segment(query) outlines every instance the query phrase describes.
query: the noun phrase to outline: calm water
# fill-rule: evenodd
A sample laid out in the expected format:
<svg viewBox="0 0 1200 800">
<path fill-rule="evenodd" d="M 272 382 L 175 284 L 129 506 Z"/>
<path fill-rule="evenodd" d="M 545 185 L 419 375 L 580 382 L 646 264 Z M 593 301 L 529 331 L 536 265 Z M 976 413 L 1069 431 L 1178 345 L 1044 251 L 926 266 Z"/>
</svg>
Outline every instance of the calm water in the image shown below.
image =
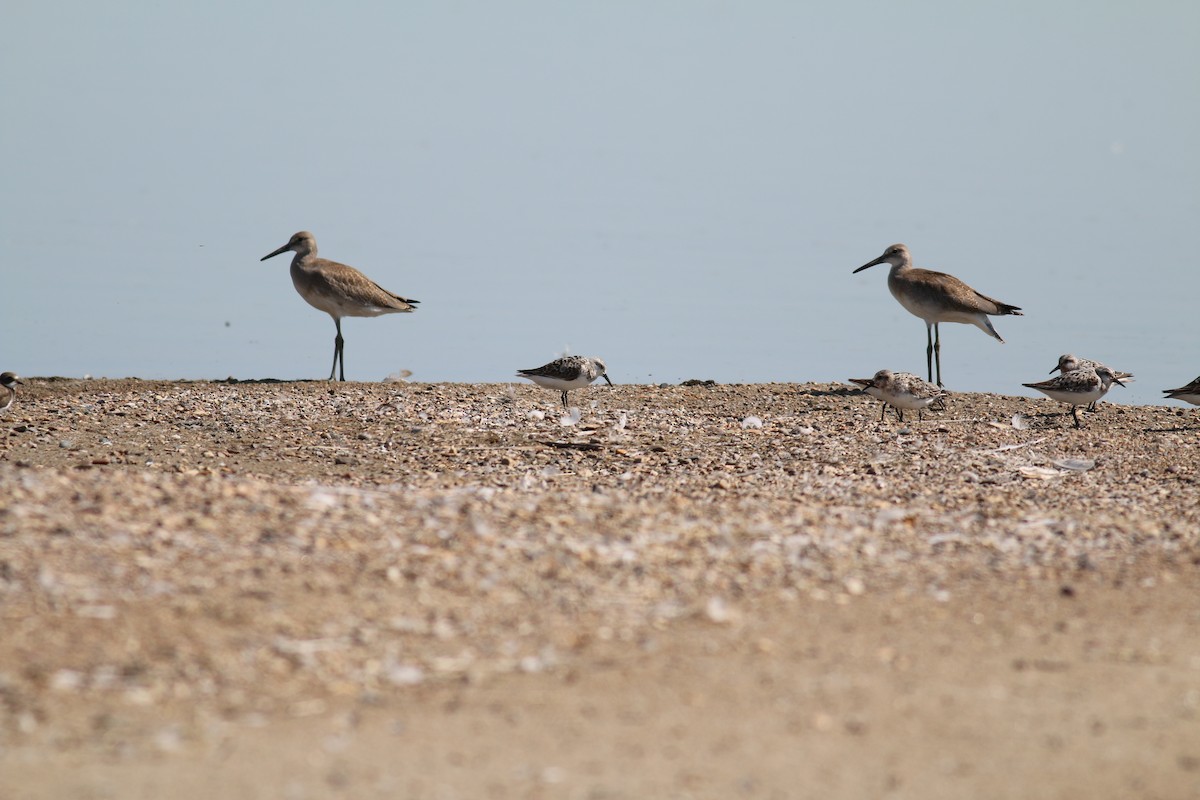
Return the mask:
<svg viewBox="0 0 1200 800">
<path fill-rule="evenodd" d="M 501 381 L 566 351 L 604 356 L 617 382 L 844 380 L 886 367 L 924 373 L 925 326 L 890 298 L 884 266 L 850 275 L 895 240 L 909 244 L 918 265 L 953 273 L 984 293 L 1023 307 L 1027 316 L 996 318 L 1004 346 L 970 326 L 943 325 L 943 374 L 949 389 L 1026 394 L 1068 350 L 1138 374 L 1113 400 L 1147 404 L 1200 373 L 1200 343 L 1194 308 L 1200 282 L 1190 239 L 1200 208 L 1199 5 L 1164 2 L 1136 12 L 1077 3 L 1002 9 L 846 4 L 830 10 L 763 1 L 748 9 L 721 4 L 611 4 L 583 9 L 557 4 L 404 4 L 404 9 L 312 9 L 281 24 L 287 5 L 148 11 L 121 17 L 82 2 L 67 10 L 27 3 L 5 27 L 0 70 L 26 78 L 0 84 L 0 144 L 9 155 L 0 200 L 4 312 L 0 317 L 0 367 L 26 374 L 192 378 L 325 377 L 332 354 L 333 322 L 295 295 L 284 256 L 258 263 L 298 228 L 313 230 L 325 256 L 357 266 L 385 287 L 424 301 L 416 314 L 344 321 L 348 377 L 374 381 L 405 368 L 424 381 Z"/>
</svg>

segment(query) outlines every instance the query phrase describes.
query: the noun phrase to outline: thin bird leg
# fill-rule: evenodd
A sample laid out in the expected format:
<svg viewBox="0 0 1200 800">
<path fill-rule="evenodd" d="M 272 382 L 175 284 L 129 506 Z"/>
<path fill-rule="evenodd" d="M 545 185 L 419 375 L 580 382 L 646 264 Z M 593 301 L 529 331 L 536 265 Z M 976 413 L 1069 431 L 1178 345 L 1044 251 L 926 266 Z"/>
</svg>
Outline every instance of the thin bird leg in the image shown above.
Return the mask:
<svg viewBox="0 0 1200 800">
<path fill-rule="evenodd" d="M 933 325 L 927 322 L 927 364 L 928 380 L 933 381 Z"/>
<path fill-rule="evenodd" d="M 881 411 L 880 422 L 882 423 L 885 418 L 886 410 L 889 406 L 885 403 L 881 403 Z"/>
<path fill-rule="evenodd" d="M 935 337 L 933 345 L 937 372 L 937 385 L 939 388 L 943 387 L 940 370 L 940 324 L 935 322 L 933 326 Z"/>
<path fill-rule="evenodd" d="M 897 407 L 895 409 L 897 416 L 898 420 L 902 423 L 904 422 L 903 414 L 903 410 Z"/>
<path fill-rule="evenodd" d="M 339 364 L 339 359 L 341 359 L 341 381 L 345 382 L 344 373 L 344 358 L 343 354 L 344 340 L 340 326 L 340 318 L 334 319 L 337 332 L 335 339 L 335 348 L 329 381 L 335 380 L 335 373 Z"/>
<path fill-rule="evenodd" d="M 1071 412 L 1074 420 L 1074 424 L 1077 429 L 1082 427 L 1081 426 L 1077 413 L 1078 406 L 1071 406 Z"/>
<path fill-rule="evenodd" d="M 561 400 L 564 408 L 568 408 L 568 395 L 567 390 L 563 390 L 561 394 Z"/>
</svg>

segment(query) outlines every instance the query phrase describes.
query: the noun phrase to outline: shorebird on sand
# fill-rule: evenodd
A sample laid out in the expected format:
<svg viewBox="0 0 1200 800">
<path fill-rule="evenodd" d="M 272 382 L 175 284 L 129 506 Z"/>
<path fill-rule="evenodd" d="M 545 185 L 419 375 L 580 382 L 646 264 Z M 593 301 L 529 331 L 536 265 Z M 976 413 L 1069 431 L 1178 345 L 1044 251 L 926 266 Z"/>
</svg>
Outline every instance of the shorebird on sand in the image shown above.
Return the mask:
<svg viewBox="0 0 1200 800">
<path fill-rule="evenodd" d="M 1049 371 L 1052 375 L 1056 370 L 1062 374 L 1084 368 L 1090 368 L 1094 370 L 1099 367 L 1106 367 L 1114 374 L 1115 378 L 1122 382 L 1122 385 L 1135 376 L 1131 373 L 1115 370 L 1100 362 L 1089 359 L 1080 358 L 1070 353 L 1059 356 L 1057 365 Z M 1088 406 L 1087 410 L 1092 412 L 1096 411 L 1096 401 Z"/>
<path fill-rule="evenodd" d="M 264 261 L 289 250 L 295 253 L 289 270 L 297 292 L 312 306 L 329 314 L 335 323 L 336 331 L 334 356 L 329 381 L 338 372 L 341 381 L 345 381 L 344 370 L 343 338 L 340 323 L 342 316 L 372 317 L 392 313 L 411 312 L 419 301 L 397 295 L 382 288 L 353 267 L 317 257 L 317 244 L 312 232 L 302 231 L 293 235 L 287 243 L 260 259 Z"/>
<path fill-rule="evenodd" d="M 952 275 L 913 267 L 910 252 L 904 244 L 893 244 L 878 258 L 854 270 L 857 273 L 878 264 L 887 263 L 891 265 L 888 280 L 888 287 L 894 297 L 906 310 L 925 321 L 927 328 L 927 355 L 928 381 L 934 381 L 934 360 L 937 366 L 937 386 L 943 386 L 940 369 L 940 321 L 973 324 L 999 341 L 1004 341 L 991 324 L 989 315 L 1022 315 L 1021 309 L 983 295 Z"/>
<path fill-rule="evenodd" d="M 1200 405 L 1200 377 L 1197 378 L 1185 386 L 1176 389 L 1168 390 L 1163 390 L 1165 395 L 1165 399 L 1177 399 L 1195 405 Z"/>
<path fill-rule="evenodd" d="M 848 379 L 853 383 L 861 387 L 867 394 L 883 401 L 881 408 L 881 423 L 889 405 L 893 407 L 899 420 L 903 423 L 903 410 L 917 410 L 920 419 L 923 410 L 938 400 L 949 395 L 946 391 L 910 373 L 897 373 L 884 369 L 877 372 L 871 379 Z"/>
<path fill-rule="evenodd" d="M 0 406 L 0 411 L 4 411 L 11 407 L 15 400 L 16 394 L 15 385 L 23 383 L 19 377 L 14 373 L 10 371 L 6 371 L 0 374 L 0 387 L 6 390 L 6 398 Z"/>
<path fill-rule="evenodd" d="M 601 376 L 611 386 L 613 385 L 606 373 L 607 369 L 605 364 L 601 359 L 578 356 L 564 356 L 540 367 L 529 369 L 518 370 L 517 376 L 529 379 L 540 386 L 561 391 L 561 400 L 565 409 L 568 405 L 568 390 L 587 386 Z"/>
<path fill-rule="evenodd" d="M 1105 395 L 1113 383 L 1124 386 L 1109 367 L 1101 365 L 1096 368 L 1083 368 L 1067 372 L 1049 380 L 1036 383 L 1027 383 L 1022 385 L 1039 391 L 1053 399 L 1071 406 L 1071 412 L 1076 429 L 1081 427 L 1077 412 L 1078 406 L 1085 406 L 1098 400 Z"/>
</svg>

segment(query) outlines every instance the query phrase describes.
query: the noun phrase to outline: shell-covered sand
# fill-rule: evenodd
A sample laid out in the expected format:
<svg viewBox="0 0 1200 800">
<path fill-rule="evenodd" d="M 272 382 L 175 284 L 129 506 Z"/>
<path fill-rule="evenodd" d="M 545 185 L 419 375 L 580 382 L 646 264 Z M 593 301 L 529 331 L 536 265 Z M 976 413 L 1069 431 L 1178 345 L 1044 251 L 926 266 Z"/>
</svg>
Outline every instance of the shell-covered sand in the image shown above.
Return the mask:
<svg viewBox="0 0 1200 800">
<path fill-rule="evenodd" d="M 564 418 L 555 393 L 524 385 L 221 383 L 30 379 L 0 424 L 0 798 L 85 797 L 1171 797 L 1200 796 L 1200 411 L 1189 408 L 1101 406 L 1078 431 L 1051 400 L 954 394 L 942 411 L 879 421 L 880 403 L 844 385 L 617 386 L 571 392 L 582 418 Z"/>
</svg>

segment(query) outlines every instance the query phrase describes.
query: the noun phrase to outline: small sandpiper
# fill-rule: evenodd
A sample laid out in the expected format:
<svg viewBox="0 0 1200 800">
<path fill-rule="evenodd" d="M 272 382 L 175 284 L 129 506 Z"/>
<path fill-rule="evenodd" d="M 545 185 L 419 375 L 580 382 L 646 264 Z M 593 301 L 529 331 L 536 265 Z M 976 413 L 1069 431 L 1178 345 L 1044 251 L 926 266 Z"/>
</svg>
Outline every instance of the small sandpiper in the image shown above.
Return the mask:
<svg viewBox="0 0 1200 800">
<path fill-rule="evenodd" d="M 1124 383 L 1135 377 L 1133 374 L 1108 368 L 1105 364 L 1094 360 L 1081 358 L 1069 353 L 1060 356 L 1057 365 L 1049 371 L 1052 375 L 1056 370 L 1062 374 L 1082 368 L 1090 368 L 1094 370 L 1099 367 L 1106 367 L 1113 373 L 1116 378 Z M 1092 402 L 1086 410 L 1094 412 L 1097 408 L 1096 402 Z"/>
<path fill-rule="evenodd" d="M 1200 377 L 1197 378 L 1185 386 L 1176 389 L 1168 390 L 1163 390 L 1165 395 L 1165 399 L 1177 399 L 1195 405 L 1200 405 Z"/>
<path fill-rule="evenodd" d="M 0 411 L 7 410 L 14 403 L 16 396 L 15 385 L 24 383 L 14 372 L 6 371 L 0 374 L 0 386 L 6 390 L 6 397 L 4 401 L 0 406 Z"/>
<path fill-rule="evenodd" d="M 529 379 L 540 386 L 561 391 L 561 400 L 565 409 L 568 405 L 568 391 L 588 385 L 602 376 L 611 388 L 612 384 L 606 373 L 607 369 L 605 364 L 601 359 L 581 356 L 564 356 L 538 368 L 518 370 L 517 376 Z"/>
<path fill-rule="evenodd" d="M 881 256 L 852 271 L 857 273 L 878 264 L 887 263 L 892 266 L 888 276 L 888 288 L 898 302 L 912 314 L 924 320 L 927 327 L 927 368 L 929 381 L 934 381 L 934 360 L 937 366 L 937 386 L 943 386 L 940 370 L 940 321 L 973 324 L 999 341 L 1004 342 L 989 320 L 989 315 L 1023 315 L 1020 308 L 996 300 L 978 292 L 959 279 L 949 274 L 913 267 L 911 254 L 905 244 L 890 245 Z"/>
<path fill-rule="evenodd" d="M 895 373 L 886 369 L 878 371 L 871 379 L 848 379 L 859 386 L 869 395 L 883 401 L 880 421 L 882 422 L 888 406 L 892 406 L 899 420 L 903 423 L 903 410 L 917 410 L 921 420 L 923 410 L 938 400 L 949 395 L 945 390 L 911 373 Z"/>
<path fill-rule="evenodd" d="M 1093 368 L 1084 368 L 1066 372 L 1052 379 L 1036 383 L 1027 383 L 1021 385 L 1040 391 L 1052 399 L 1070 405 L 1075 427 L 1082 428 L 1077 414 L 1078 406 L 1085 406 L 1098 400 L 1105 395 L 1113 383 L 1124 386 L 1111 369 L 1103 365 Z"/>
<path fill-rule="evenodd" d="M 317 245 L 313 233 L 301 231 L 294 234 L 287 243 L 260 259 L 264 261 L 289 250 L 295 253 L 290 269 L 295 290 L 312 306 L 329 314 L 335 323 L 336 331 L 334 357 L 329 380 L 334 380 L 335 371 L 339 372 L 340 380 L 344 382 L 344 341 L 339 320 L 344 316 L 372 317 L 390 313 L 411 312 L 419 301 L 397 295 L 382 288 L 353 267 L 317 257 Z"/>
</svg>

